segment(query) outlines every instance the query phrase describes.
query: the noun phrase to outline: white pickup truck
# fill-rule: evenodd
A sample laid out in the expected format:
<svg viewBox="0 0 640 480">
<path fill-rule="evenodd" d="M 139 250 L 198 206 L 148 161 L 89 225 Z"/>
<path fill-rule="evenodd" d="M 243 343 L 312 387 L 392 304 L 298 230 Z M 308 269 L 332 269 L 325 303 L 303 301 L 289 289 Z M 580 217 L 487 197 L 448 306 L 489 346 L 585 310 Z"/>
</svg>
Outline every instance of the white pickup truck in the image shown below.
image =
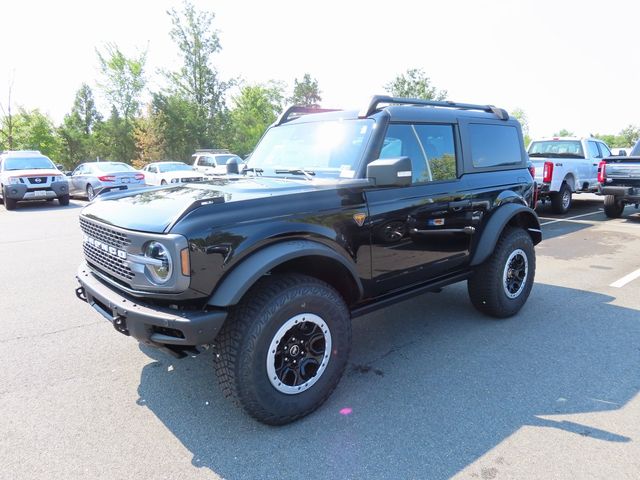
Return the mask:
<svg viewBox="0 0 640 480">
<path fill-rule="evenodd" d="M 539 188 L 538 197 L 543 201 L 550 199 L 553 213 L 566 213 L 571 205 L 573 193 L 594 193 L 598 191 L 598 166 L 601 159 L 611 156 L 611 151 L 605 143 L 595 138 L 563 137 L 543 138 L 533 140 L 529 146 L 528 152 L 530 159 L 535 167 L 535 179 Z"/>
</svg>

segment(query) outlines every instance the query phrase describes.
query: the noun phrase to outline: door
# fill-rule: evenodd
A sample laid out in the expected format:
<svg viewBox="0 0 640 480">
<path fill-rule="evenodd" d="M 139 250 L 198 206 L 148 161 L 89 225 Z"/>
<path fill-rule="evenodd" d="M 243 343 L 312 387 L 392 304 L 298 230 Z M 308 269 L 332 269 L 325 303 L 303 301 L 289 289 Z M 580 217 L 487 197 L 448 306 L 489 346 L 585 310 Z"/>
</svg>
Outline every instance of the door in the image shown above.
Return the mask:
<svg viewBox="0 0 640 480">
<path fill-rule="evenodd" d="M 471 199 L 464 193 L 464 181 L 458 178 L 457 128 L 450 124 L 391 124 L 388 128 L 379 158 L 410 156 L 412 163 L 412 185 L 408 187 L 382 188 L 366 190 L 366 197 L 369 209 L 371 232 L 372 277 L 377 295 L 432 279 L 468 261 L 470 241 L 473 233 Z"/>
<path fill-rule="evenodd" d="M 590 187 L 593 188 L 597 185 L 597 172 L 599 163 L 603 157 L 599 150 L 597 142 L 593 141 L 587 141 L 587 157 L 582 180 L 588 182 Z"/>
<path fill-rule="evenodd" d="M 160 185 L 160 179 L 158 174 L 159 172 L 159 167 L 152 165 L 148 165 L 144 170 L 146 178 L 146 183 L 150 185 Z"/>
<path fill-rule="evenodd" d="M 85 188 L 87 175 L 88 166 L 85 164 L 81 164 L 72 172 L 70 184 L 70 188 L 72 189 L 72 193 L 77 194 L 85 194 Z"/>
</svg>

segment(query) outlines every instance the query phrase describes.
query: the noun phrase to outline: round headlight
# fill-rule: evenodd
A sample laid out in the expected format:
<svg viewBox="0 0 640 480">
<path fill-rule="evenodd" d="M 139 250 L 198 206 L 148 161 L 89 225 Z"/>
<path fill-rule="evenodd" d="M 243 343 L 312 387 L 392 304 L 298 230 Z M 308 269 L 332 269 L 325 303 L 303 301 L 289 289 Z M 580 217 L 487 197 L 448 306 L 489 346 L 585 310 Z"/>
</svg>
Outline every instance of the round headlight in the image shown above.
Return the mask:
<svg viewBox="0 0 640 480">
<path fill-rule="evenodd" d="M 172 272 L 172 261 L 170 253 L 161 243 L 154 241 L 147 243 L 144 253 L 144 255 L 152 261 L 147 264 L 147 268 L 153 282 L 161 284 L 165 283 L 170 279 Z"/>
</svg>

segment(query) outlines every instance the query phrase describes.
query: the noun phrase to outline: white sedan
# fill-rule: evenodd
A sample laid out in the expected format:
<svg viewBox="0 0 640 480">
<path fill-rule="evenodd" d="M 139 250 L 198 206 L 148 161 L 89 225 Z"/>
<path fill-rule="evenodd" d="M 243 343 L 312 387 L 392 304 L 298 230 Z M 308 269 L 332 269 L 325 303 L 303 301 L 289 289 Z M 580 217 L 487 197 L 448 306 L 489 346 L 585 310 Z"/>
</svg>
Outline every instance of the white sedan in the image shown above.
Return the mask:
<svg viewBox="0 0 640 480">
<path fill-rule="evenodd" d="M 157 162 L 151 163 L 144 167 L 143 171 L 145 174 L 147 185 L 162 185 L 203 181 L 205 179 L 202 173 L 194 170 L 193 167 L 182 162 Z"/>
</svg>

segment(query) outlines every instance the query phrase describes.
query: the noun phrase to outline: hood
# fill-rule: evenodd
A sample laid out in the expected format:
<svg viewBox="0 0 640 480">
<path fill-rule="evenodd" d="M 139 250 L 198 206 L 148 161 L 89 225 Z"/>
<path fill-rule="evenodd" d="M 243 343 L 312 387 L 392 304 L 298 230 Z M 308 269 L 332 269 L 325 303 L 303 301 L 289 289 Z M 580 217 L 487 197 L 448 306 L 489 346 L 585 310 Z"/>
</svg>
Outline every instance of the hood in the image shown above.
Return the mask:
<svg viewBox="0 0 640 480">
<path fill-rule="evenodd" d="M 103 194 L 83 209 L 82 214 L 93 219 L 122 228 L 133 230 L 156 233 L 166 232 L 181 216 L 194 209 L 206 205 L 226 203 L 329 188 L 335 188 L 336 182 L 312 182 L 305 180 L 262 178 L 235 180 L 220 179 L 202 183 L 196 183 L 173 186 L 138 189 L 132 192 Z"/>
<path fill-rule="evenodd" d="M 58 170 L 50 169 L 27 169 L 23 170 L 10 170 L 2 172 L 9 176 L 36 176 L 40 177 L 49 176 L 59 176 L 64 174 Z"/>
</svg>

